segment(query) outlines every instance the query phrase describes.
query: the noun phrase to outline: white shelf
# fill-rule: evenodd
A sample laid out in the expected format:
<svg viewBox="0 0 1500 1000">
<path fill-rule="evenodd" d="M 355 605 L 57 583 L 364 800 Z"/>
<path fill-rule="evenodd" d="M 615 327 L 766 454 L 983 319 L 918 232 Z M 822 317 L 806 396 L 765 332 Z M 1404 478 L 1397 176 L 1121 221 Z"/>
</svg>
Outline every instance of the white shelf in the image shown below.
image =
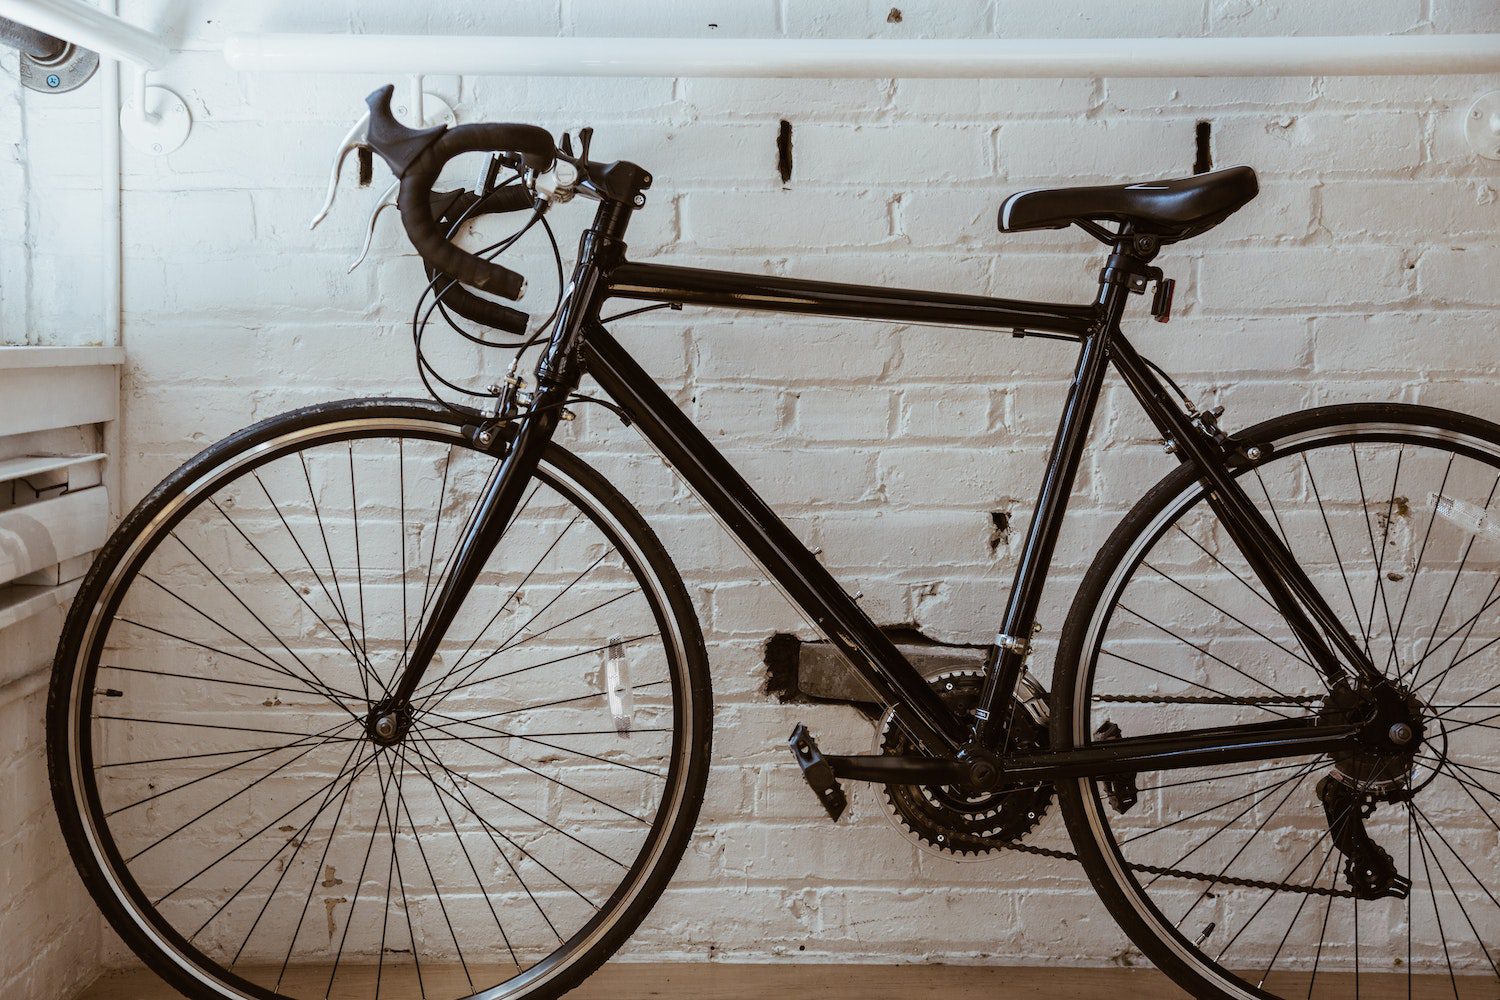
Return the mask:
<svg viewBox="0 0 1500 1000">
<path fill-rule="evenodd" d="M 79 590 L 82 580 L 78 579 L 58 586 L 32 586 L 16 584 L 0 587 L 0 631 L 24 619 L 70 602 Z"/>
<path fill-rule="evenodd" d="M 123 364 L 125 356 L 123 348 L 94 346 L 90 347 L 44 346 L 21 345 L 17 346 L 0 346 L 0 370 L 89 366 L 93 365 L 116 366 Z"/>
<path fill-rule="evenodd" d="M 0 511 L 0 584 L 10 583 L 18 578 L 56 565 L 101 547 L 108 533 L 109 521 L 108 491 L 101 486 L 40 500 Z"/>
<path fill-rule="evenodd" d="M 103 453 L 86 453 L 88 454 L 20 456 L 16 458 L 0 460 L 0 483 L 35 477 L 67 470 L 70 491 L 85 484 L 74 482 L 74 470 L 81 466 L 102 462 L 107 456 Z M 96 474 L 88 485 L 97 485 L 98 479 Z"/>
<path fill-rule="evenodd" d="M 0 434 L 12 435 L 112 421 L 117 418 L 119 401 L 119 367 L 124 357 L 120 348 L 0 347 Z"/>
</svg>

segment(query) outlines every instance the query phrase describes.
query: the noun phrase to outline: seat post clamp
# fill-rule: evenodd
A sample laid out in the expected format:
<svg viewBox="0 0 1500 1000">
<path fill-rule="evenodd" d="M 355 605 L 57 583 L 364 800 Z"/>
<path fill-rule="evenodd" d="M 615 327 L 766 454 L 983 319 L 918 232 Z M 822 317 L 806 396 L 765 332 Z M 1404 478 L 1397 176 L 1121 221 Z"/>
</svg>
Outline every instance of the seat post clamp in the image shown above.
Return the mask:
<svg viewBox="0 0 1500 1000">
<path fill-rule="evenodd" d="M 995 640 L 996 646 L 1008 651 L 1024 656 L 1030 652 L 1031 646 L 1030 640 L 1026 638 L 1013 636 L 1003 633 L 997 633 Z"/>
</svg>

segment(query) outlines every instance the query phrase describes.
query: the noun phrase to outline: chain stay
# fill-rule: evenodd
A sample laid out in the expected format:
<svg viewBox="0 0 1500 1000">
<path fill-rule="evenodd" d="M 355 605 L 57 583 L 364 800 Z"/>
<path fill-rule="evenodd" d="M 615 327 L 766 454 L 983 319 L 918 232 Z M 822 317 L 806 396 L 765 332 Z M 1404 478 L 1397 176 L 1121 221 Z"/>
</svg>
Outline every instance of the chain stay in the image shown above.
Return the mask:
<svg viewBox="0 0 1500 1000">
<path fill-rule="evenodd" d="M 1338 898 L 1355 898 L 1353 891 L 1313 886 L 1302 886 L 1281 882 L 1245 878 L 1150 865 L 1125 862 L 1131 870 L 1156 876 L 1171 877 L 1244 888 L 1294 892 Z M 1305 705 L 1320 702 L 1322 696 L 1295 696 L 1272 698 L 1259 698 L 1224 696 L 1117 696 L 1094 696 L 1094 702 L 1170 704 L 1216 704 L 1262 706 L 1269 705 Z M 999 845 L 1006 850 L 1058 860 L 1079 861 L 1077 853 L 1016 842 Z"/>
</svg>

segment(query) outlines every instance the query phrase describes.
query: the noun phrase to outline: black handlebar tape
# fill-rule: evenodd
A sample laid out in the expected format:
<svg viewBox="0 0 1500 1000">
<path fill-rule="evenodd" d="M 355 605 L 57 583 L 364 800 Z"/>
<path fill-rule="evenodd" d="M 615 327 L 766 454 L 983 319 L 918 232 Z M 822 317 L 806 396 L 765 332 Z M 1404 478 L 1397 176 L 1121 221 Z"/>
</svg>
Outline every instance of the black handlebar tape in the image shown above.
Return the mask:
<svg viewBox="0 0 1500 1000">
<path fill-rule="evenodd" d="M 535 209 L 535 200 L 529 188 L 517 183 L 492 189 L 483 199 L 472 191 L 461 189 L 434 192 L 429 196 L 433 216 L 445 233 L 451 233 L 455 224 L 468 221 L 490 214 L 502 214 Z"/>
<path fill-rule="evenodd" d="M 556 151 L 551 135 L 539 127 L 526 124 L 467 124 L 450 129 L 420 153 L 403 174 L 397 203 L 409 240 L 429 266 L 477 289 L 514 300 L 520 298 L 525 282 L 517 273 L 455 247 L 432 217 L 431 194 L 442 168 L 450 160 L 464 153 L 504 150 L 519 152 L 534 169 L 549 169 Z"/>
<path fill-rule="evenodd" d="M 429 267 L 426 272 L 444 308 L 472 322 L 507 333 L 520 336 L 525 334 L 529 321 L 528 313 L 482 297 L 470 291 L 448 276 Z"/>
<path fill-rule="evenodd" d="M 450 232 L 459 221 L 468 221 L 490 214 L 501 214 L 534 208 L 535 203 L 529 189 L 522 185 L 511 185 L 492 190 L 483 200 L 472 192 L 463 189 L 433 193 L 430 198 L 437 223 L 445 232 Z M 526 313 L 474 294 L 447 275 L 435 270 L 429 264 L 427 273 L 445 308 L 472 322 L 519 336 L 525 333 L 529 318 Z"/>
</svg>

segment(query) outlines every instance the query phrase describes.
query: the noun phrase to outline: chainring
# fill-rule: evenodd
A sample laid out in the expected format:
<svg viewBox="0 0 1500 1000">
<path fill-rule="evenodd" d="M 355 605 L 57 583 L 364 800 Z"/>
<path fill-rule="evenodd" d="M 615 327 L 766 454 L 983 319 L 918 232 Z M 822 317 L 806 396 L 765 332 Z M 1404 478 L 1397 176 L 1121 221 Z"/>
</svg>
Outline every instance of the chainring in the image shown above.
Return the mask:
<svg viewBox="0 0 1500 1000">
<path fill-rule="evenodd" d="M 893 819 L 922 845 L 946 854 L 966 856 L 985 855 L 1014 844 L 1035 829 L 1049 807 L 1055 792 L 1050 781 L 1004 786 L 974 797 L 947 786 L 883 785 L 885 800 Z M 951 709 L 966 716 L 975 710 L 986 678 L 982 671 L 951 671 L 929 678 L 929 683 Z M 1019 750 L 1042 749 L 1048 745 L 1046 719 L 1035 717 L 1031 708 L 1019 704 L 1013 714 L 1011 748 Z M 886 719 L 878 747 L 882 754 L 901 755 L 914 752 L 910 738 Z M 1027 704 L 1041 704 L 1040 699 L 1032 698 Z"/>
</svg>

